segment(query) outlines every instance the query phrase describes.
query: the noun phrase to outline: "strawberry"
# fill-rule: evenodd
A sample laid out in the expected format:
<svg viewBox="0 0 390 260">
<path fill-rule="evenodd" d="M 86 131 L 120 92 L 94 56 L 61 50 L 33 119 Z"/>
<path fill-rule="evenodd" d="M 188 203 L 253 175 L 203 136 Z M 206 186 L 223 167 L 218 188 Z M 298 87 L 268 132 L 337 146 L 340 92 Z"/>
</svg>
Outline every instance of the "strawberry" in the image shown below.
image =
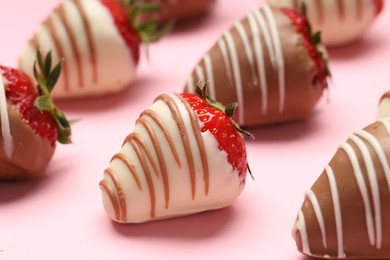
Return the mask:
<svg viewBox="0 0 390 260">
<path fill-rule="evenodd" d="M 361 0 L 357 1 L 343 0 L 318 0 L 314 1 L 308 0 L 268 0 L 267 2 L 277 7 L 283 7 L 292 8 L 299 11 L 303 3 L 308 8 L 308 18 L 314 31 L 321 31 L 321 36 L 323 43 L 327 46 L 339 46 L 346 45 L 355 41 L 359 38 L 382 11 L 384 4 L 384 0 Z"/>
<path fill-rule="evenodd" d="M 161 38 L 171 28 L 170 24 L 161 27 L 153 20 L 141 21 L 140 14 L 158 12 L 158 8 L 150 4 L 143 4 L 135 0 L 65 0 L 48 16 L 33 36 L 21 56 L 18 67 L 32 77 L 33 76 L 32 65 L 38 47 L 43 51 L 53 50 L 53 56 L 54 60 L 64 59 L 63 71 L 53 95 L 54 97 L 66 98 L 101 95 L 118 92 L 123 89 L 133 81 L 136 68 L 140 58 L 140 47 L 143 43 L 148 44 Z"/>
<path fill-rule="evenodd" d="M 384 5 L 384 1 L 382 0 L 373 0 L 374 4 L 376 7 L 376 15 L 378 15 L 382 12 Z"/>
<path fill-rule="evenodd" d="M 30 77 L 23 72 L 16 69 L 3 66 L 0 66 L 1 78 L 4 88 L 6 99 L 3 100 L 3 114 L 8 110 L 8 114 L 1 118 L 9 118 L 4 124 L 8 125 L 10 135 L 5 134 L 7 131 L 3 128 L 1 141 L 4 148 L 1 154 L 2 167 L 0 169 L 0 179 L 18 179 L 34 177 L 41 174 L 49 161 L 54 151 L 55 145 L 57 140 L 61 143 L 71 143 L 70 136 L 71 132 L 69 123 L 64 115 L 53 103 L 50 95 L 61 72 L 61 63 L 58 63 L 52 70 L 51 65 L 51 53 L 49 52 L 44 59 L 39 51 L 37 53 L 37 60 L 33 70 L 39 87 L 34 86 Z"/>
<path fill-rule="evenodd" d="M 390 174 L 389 162 L 390 154 L 390 118 L 382 118 L 362 129 L 354 131 L 346 141 L 339 145 L 333 157 L 309 190 L 305 194 L 304 200 L 293 227 L 293 237 L 300 252 L 311 257 L 333 259 L 390 259 L 390 198 L 389 194 Z"/>
<path fill-rule="evenodd" d="M 329 74 L 323 46 L 320 41 L 320 34 L 312 34 L 308 22 L 304 16 L 292 10 L 277 8 L 265 4 L 260 8 L 254 9 L 247 13 L 244 18 L 236 22 L 218 38 L 213 46 L 207 51 L 196 65 L 186 83 L 185 92 L 194 93 L 194 87 L 198 81 L 207 81 L 209 85 L 210 96 L 224 104 L 237 102 L 239 106 L 233 119 L 241 125 L 254 126 L 281 123 L 304 119 L 310 115 L 312 110 L 326 88 Z"/>
<path fill-rule="evenodd" d="M 304 40 L 303 44 L 309 54 L 309 55 L 314 62 L 317 68 L 317 75 L 313 78 L 314 82 L 319 82 L 324 89 L 328 86 L 327 81 L 327 77 L 330 76 L 330 72 L 327 66 L 327 63 L 323 56 L 320 49 L 321 48 L 320 31 L 312 35 L 311 28 L 309 22 L 306 17 L 306 13 L 305 8 L 302 13 L 300 13 L 293 9 L 286 8 L 282 8 L 282 11 L 288 16 L 298 32 L 302 35 Z"/>
<path fill-rule="evenodd" d="M 163 94 L 157 97 L 153 105 L 144 111 L 137 120 L 134 130 L 126 137 L 120 152 L 113 156 L 110 165 L 104 172 L 104 179 L 99 183 L 102 191 L 104 208 L 111 219 L 123 223 L 135 223 L 191 214 L 203 211 L 225 207 L 231 204 L 241 192 L 245 184 L 246 173 L 248 169 L 246 150 L 242 134 L 250 135 L 230 119 L 236 106 L 232 104 L 225 107 L 209 98 L 206 94 L 206 86 L 202 89 L 198 87 L 197 94 Z"/>
<path fill-rule="evenodd" d="M 205 85 L 203 88 L 197 87 L 196 90 L 197 95 L 186 93 L 180 95 L 190 104 L 199 120 L 204 124 L 200 131 L 204 132 L 208 131 L 214 135 L 219 145 L 219 150 L 227 152 L 228 161 L 244 180 L 248 169 L 247 165 L 245 144 L 243 139 L 241 133 L 251 137 L 251 134 L 238 127 L 238 125 L 231 119 L 237 106 L 237 103 L 229 103 L 226 108 L 219 103 L 213 100 L 206 94 L 207 88 Z"/>
</svg>

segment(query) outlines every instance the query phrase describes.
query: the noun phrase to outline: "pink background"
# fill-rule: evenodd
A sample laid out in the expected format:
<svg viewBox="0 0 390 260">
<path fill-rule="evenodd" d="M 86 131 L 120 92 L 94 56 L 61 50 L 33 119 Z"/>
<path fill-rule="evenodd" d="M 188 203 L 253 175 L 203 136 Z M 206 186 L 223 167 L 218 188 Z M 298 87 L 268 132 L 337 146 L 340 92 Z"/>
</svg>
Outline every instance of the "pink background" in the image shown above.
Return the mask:
<svg viewBox="0 0 390 260">
<path fill-rule="evenodd" d="M 154 98 L 162 92 L 180 92 L 192 68 L 220 34 L 249 10 L 259 5 L 261 1 L 245 0 L 236 1 L 219 0 L 213 11 L 208 17 L 198 22 L 179 27 L 162 41 L 150 47 L 151 65 L 143 57 L 137 72 L 137 79 L 129 89 L 119 95 L 96 99 L 58 103 L 70 118 L 81 120 L 73 127 L 73 145 L 59 146 L 45 176 L 41 179 L 17 183 L 0 183 L 0 259 L 230 259 L 305 259 L 297 251 L 291 235 L 291 228 L 305 192 L 317 178 L 333 155 L 338 145 L 346 139 L 353 130 L 359 129 L 374 121 L 380 96 L 390 87 L 390 5 L 385 9 L 361 40 L 350 46 L 329 50 L 331 59 L 330 66 L 333 73 L 333 84 L 309 119 L 288 125 L 265 127 L 251 130 L 256 137 L 255 141 L 247 140 L 249 162 L 256 180 L 248 179 L 246 188 L 232 206 L 221 210 L 176 219 L 140 224 L 119 225 L 110 221 L 103 210 L 98 183 L 113 154 L 118 152 L 125 136 L 130 132 L 139 113 L 150 105 Z M 60 0 L 0 0 L 0 64 L 14 66 L 27 41 L 40 22 Z"/>
</svg>

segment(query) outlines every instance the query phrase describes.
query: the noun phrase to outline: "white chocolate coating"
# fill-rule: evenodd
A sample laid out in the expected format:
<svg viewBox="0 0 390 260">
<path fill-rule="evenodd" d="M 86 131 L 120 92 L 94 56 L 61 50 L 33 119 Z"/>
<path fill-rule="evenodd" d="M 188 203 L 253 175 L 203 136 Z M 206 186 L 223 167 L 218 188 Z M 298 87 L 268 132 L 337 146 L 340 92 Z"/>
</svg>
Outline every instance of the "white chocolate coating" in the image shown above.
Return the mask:
<svg viewBox="0 0 390 260">
<path fill-rule="evenodd" d="M 377 118 L 390 117 L 390 91 L 388 91 L 381 97 L 378 109 Z"/>
<path fill-rule="evenodd" d="M 219 150 L 217 141 L 209 131 L 201 132 L 202 124 L 184 99 L 174 93 L 170 95 L 161 95 L 150 108 L 144 111 L 139 118 L 132 133 L 126 139 L 119 153 L 114 156 L 109 167 L 105 172 L 104 178 L 100 183 L 104 207 L 110 218 L 117 222 L 136 223 L 191 214 L 203 211 L 221 208 L 229 205 L 236 199 L 243 189 L 245 181 L 227 160 L 227 153 Z"/>
<path fill-rule="evenodd" d="M 307 14 L 314 31 L 321 31 L 322 41 L 325 45 L 332 46 L 347 44 L 357 39 L 368 27 L 376 17 L 376 7 L 373 0 L 308 0 L 268 0 L 269 3 L 276 6 L 282 6 L 299 9 L 300 7 L 300 2 L 305 2 L 307 7 Z"/>
<path fill-rule="evenodd" d="M 55 9 L 37 31 L 32 38 L 20 59 L 19 67 L 33 78 L 33 66 L 38 46 L 42 53 L 46 53 L 51 50 L 55 62 L 62 58 L 64 62 L 61 76 L 53 92 L 54 98 L 66 98 L 101 95 L 120 91 L 131 83 L 134 77 L 135 63 L 131 52 L 116 27 L 110 13 L 99 0 L 65 0 L 59 7 Z"/>
</svg>

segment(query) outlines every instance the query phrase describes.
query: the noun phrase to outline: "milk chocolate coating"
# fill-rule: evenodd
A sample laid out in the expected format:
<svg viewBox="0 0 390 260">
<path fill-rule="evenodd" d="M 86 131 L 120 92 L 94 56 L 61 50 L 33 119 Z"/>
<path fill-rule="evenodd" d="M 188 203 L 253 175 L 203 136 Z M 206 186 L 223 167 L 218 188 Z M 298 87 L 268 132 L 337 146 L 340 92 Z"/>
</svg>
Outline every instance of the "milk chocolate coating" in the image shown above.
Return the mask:
<svg viewBox="0 0 390 260">
<path fill-rule="evenodd" d="M 187 1 L 179 0 L 148 0 L 145 2 L 150 2 L 159 6 L 162 8 L 162 12 L 161 16 L 159 20 L 162 22 L 166 22 L 172 20 L 180 22 L 183 21 L 199 17 L 207 13 L 215 4 L 215 0 L 185 0 Z"/>
<path fill-rule="evenodd" d="M 307 16 L 311 23 L 314 30 L 321 32 L 323 43 L 328 46 L 338 46 L 345 45 L 357 40 L 369 27 L 375 19 L 379 11 L 378 7 L 379 3 L 375 4 L 376 0 L 354 0 L 356 1 L 345 0 L 268 0 L 268 3 L 276 6 L 293 8 L 299 11 L 302 7 L 302 3 L 305 3 L 307 10 Z"/>
<path fill-rule="evenodd" d="M 341 145 L 324 171 L 307 193 L 293 228 L 293 235 L 299 251 L 307 255 L 322 258 L 376 259 L 390 259 L 390 169 L 389 165 L 390 155 L 390 119 L 381 119 L 361 130 L 354 132 L 346 142 Z"/>
<path fill-rule="evenodd" d="M 226 105 L 233 102 L 238 102 L 238 107 L 233 119 L 240 124 L 246 126 L 266 125 L 303 119 L 310 115 L 313 108 L 323 93 L 323 86 L 314 80 L 317 73 L 316 66 L 303 45 L 304 40 L 302 35 L 297 32 L 291 21 L 280 9 L 265 5 L 261 8 L 250 12 L 239 23 L 235 23 L 230 29 L 222 35 L 194 69 L 184 90 L 188 92 L 193 92 L 193 86 L 200 81 L 209 81 L 209 93 L 211 97 Z"/>
<path fill-rule="evenodd" d="M 12 105 L 8 105 L 9 118 L 10 124 L 11 134 L 13 138 L 13 152 L 11 158 L 7 157 L 3 149 L 0 149 L 0 180 L 20 180 L 34 178 L 43 175 L 46 167 L 53 155 L 55 148 L 48 140 L 37 135 L 29 125 L 22 119 L 19 114 Z M 0 136 L 0 147 L 3 147 L 3 137 Z"/>
</svg>

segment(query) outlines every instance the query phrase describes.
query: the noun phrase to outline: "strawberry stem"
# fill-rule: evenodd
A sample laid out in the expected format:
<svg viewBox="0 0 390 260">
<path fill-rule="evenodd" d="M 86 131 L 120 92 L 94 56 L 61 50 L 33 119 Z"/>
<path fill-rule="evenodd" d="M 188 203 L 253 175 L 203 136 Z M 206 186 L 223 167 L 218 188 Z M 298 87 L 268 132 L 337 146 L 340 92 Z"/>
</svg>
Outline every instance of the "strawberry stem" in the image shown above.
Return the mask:
<svg viewBox="0 0 390 260">
<path fill-rule="evenodd" d="M 238 105 L 237 103 L 231 103 L 226 106 L 226 107 L 222 104 L 214 100 L 210 97 L 208 96 L 207 91 L 207 83 L 205 82 L 200 82 L 195 86 L 195 91 L 201 98 L 205 99 L 208 104 L 221 111 L 224 113 L 230 118 L 238 132 L 246 136 L 248 136 L 254 139 L 254 137 L 251 133 L 247 131 L 242 129 L 237 123 L 232 120 L 232 116 L 233 116 Z"/>
<path fill-rule="evenodd" d="M 142 42 L 146 44 L 151 43 L 157 41 L 168 33 L 173 27 L 174 22 L 169 22 L 162 26 L 160 26 L 158 19 L 159 18 L 152 14 L 158 14 L 162 12 L 161 8 L 155 4 L 149 3 L 144 3 L 143 1 L 135 0 L 120 0 L 126 11 L 132 26 L 137 32 Z M 148 15 L 148 14 L 152 15 L 145 21 L 142 22 L 141 15 Z"/>
<path fill-rule="evenodd" d="M 51 93 L 60 75 L 62 66 L 62 59 L 52 68 L 52 55 L 50 50 L 44 58 L 43 57 L 39 49 L 37 50 L 36 59 L 33 69 L 34 75 L 38 83 L 37 87 L 39 95 L 34 102 L 35 107 L 41 110 L 49 112 L 52 116 L 56 124 L 58 140 L 60 143 L 65 144 L 71 143 L 71 131 L 70 124 L 63 113 L 56 107 L 52 100 Z"/>
</svg>

